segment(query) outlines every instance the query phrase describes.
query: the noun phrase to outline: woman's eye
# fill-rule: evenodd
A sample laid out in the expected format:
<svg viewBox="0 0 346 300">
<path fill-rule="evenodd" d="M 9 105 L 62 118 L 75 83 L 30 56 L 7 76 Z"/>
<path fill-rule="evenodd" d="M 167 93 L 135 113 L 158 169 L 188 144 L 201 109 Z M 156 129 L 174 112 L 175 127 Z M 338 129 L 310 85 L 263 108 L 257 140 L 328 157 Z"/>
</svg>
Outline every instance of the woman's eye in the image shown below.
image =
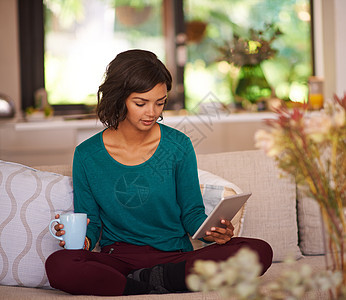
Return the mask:
<svg viewBox="0 0 346 300">
<path fill-rule="evenodd" d="M 141 107 L 145 106 L 143 105 L 145 104 L 136 103 L 136 106 Z"/>
<path fill-rule="evenodd" d="M 161 106 L 165 104 L 165 102 L 161 102 L 157 103 L 157 105 Z"/>
</svg>

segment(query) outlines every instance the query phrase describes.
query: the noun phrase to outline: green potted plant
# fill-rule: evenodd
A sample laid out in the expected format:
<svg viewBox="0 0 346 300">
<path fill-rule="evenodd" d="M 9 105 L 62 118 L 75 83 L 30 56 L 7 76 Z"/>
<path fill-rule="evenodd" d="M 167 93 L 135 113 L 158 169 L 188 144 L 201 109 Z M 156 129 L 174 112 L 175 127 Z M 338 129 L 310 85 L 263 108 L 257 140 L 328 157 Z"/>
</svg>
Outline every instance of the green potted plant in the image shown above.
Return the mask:
<svg viewBox="0 0 346 300">
<path fill-rule="evenodd" d="M 47 98 L 47 93 L 45 89 L 41 88 L 36 91 L 34 96 L 35 100 L 35 105 L 33 106 L 27 107 L 25 110 L 25 117 L 27 121 L 37 121 L 46 120 L 53 116 L 54 111 L 52 107 L 49 104 Z"/>
<path fill-rule="evenodd" d="M 244 37 L 234 34 L 231 40 L 225 41 L 223 45 L 216 48 L 221 54 L 217 61 L 225 61 L 239 68 L 238 81 L 234 91 L 236 102 L 244 104 L 245 101 L 255 104 L 261 101 L 269 98 L 272 94 L 272 90 L 263 72 L 261 64 L 262 62 L 271 58 L 276 54 L 277 50 L 272 47 L 272 44 L 275 39 L 282 34 L 281 31 L 272 24 L 267 24 L 264 30 L 257 30 L 250 28 L 248 37 Z"/>
</svg>

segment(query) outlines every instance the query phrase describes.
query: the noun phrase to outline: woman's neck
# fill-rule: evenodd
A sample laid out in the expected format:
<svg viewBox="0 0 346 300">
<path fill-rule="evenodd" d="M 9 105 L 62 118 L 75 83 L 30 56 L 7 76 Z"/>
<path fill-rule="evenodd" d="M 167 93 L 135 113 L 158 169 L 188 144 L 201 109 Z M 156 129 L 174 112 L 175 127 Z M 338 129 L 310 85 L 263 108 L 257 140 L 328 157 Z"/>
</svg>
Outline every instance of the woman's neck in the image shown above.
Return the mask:
<svg viewBox="0 0 346 300">
<path fill-rule="evenodd" d="M 104 145 L 109 154 L 117 161 L 125 165 L 137 165 L 149 159 L 153 155 L 157 148 L 160 142 L 161 136 L 161 132 L 158 124 L 157 123 L 148 131 L 140 132 L 120 127 L 116 130 L 112 129 L 108 129 L 104 131 L 103 135 L 103 139 Z"/>
<path fill-rule="evenodd" d="M 137 146 L 149 143 L 154 139 L 156 139 L 160 133 L 159 128 L 159 124 L 156 123 L 150 130 L 144 131 L 139 130 L 122 122 L 121 122 L 116 130 L 112 129 L 108 129 L 107 135 L 109 135 L 109 137 L 116 138 L 116 142 L 118 145 L 121 144 L 126 147 L 137 147 Z"/>
</svg>

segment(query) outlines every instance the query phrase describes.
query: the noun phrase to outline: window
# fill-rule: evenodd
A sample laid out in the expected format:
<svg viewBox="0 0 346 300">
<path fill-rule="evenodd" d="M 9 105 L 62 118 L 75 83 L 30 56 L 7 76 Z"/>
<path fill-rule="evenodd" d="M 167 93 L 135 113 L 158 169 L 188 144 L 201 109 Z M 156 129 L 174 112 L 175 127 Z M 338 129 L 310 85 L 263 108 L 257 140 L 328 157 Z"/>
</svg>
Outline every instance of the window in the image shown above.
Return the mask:
<svg viewBox="0 0 346 300">
<path fill-rule="evenodd" d="M 96 104 L 96 93 L 107 65 L 117 53 L 130 48 L 141 48 L 150 50 L 156 53 L 160 59 L 168 65 L 171 71 L 174 67 L 173 77 L 179 84 L 177 88 L 184 95 L 177 100 L 182 103 L 171 108 L 185 107 L 190 110 L 211 91 L 221 102 L 228 104 L 234 102 L 233 91 L 239 69 L 224 62 L 219 62 L 216 47 L 225 40 L 230 39 L 234 33 L 239 35 L 246 34 L 250 28 L 261 29 L 265 23 L 274 23 L 285 33 L 272 44 L 279 51 L 274 58 L 263 63 L 264 72 L 277 97 L 287 100 L 301 101 L 306 97 L 308 77 L 313 74 L 311 39 L 310 0 L 284 0 L 280 1 L 262 0 L 255 1 L 249 0 L 151 0 L 141 1 L 119 0 L 32 0 L 29 5 L 27 0 L 18 0 L 20 13 L 22 86 L 23 104 L 24 109 L 34 102 L 33 95 L 35 90 L 44 86 L 48 92 L 49 103 L 57 107 L 66 107 L 70 110 L 71 106 L 80 104 L 92 105 Z M 185 28 L 188 40 L 182 42 L 175 37 Z M 131 20 L 129 12 L 134 10 L 142 14 Z M 192 25 L 203 35 L 196 36 Z M 168 4 L 174 4 L 172 18 L 171 8 Z M 181 13 L 177 3 L 182 3 Z M 184 56 L 184 42 L 187 50 Z M 43 40 L 45 40 L 45 47 L 43 53 Z M 174 26 L 173 34 L 169 31 Z M 128 10 L 121 14 L 122 9 Z"/>
<path fill-rule="evenodd" d="M 50 104 L 56 105 L 63 104 L 82 104 L 93 105 L 97 103 L 96 93 L 100 84 L 107 65 L 119 52 L 133 48 L 141 48 L 155 52 L 161 60 L 164 60 L 164 41 L 162 30 L 161 11 L 162 1 L 152 1 L 148 4 L 144 1 L 137 1 L 138 5 L 134 6 L 123 5 L 124 1 L 78 0 L 62 1 L 44 0 L 45 8 L 45 82 Z"/>
<path fill-rule="evenodd" d="M 308 88 L 307 84 L 309 76 L 313 74 L 311 47 L 311 23 L 310 4 L 309 0 L 283 0 L 279 1 L 261 0 L 256 1 L 246 0 L 221 0 L 217 1 L 185 0 L 184 4 L 185 18 L 188 23 L 198 22 L 206 26 L 205 35 L 198 40 L 188 41 L 188 61 L 185 67 L 186 107 L 191 109 L 211 91 L 218 99 L 226 104 L 230 103 L 235 100 L 233 94 L 239 68 L 219 60 L 220 54 L 216 49 L 225 41 L 232 39 L 233 34 L 244 36 L 248 35 L 250 29 L 261 30 L 265 27 L 265 23 L 276 25 L 284 33 L 273 42 L 273 47 L 279 51 L 273 58 L 262 63 L 263 70 L 268 81 L 274 90 L 276 96 L 281 99 L 302 102 L 307 99 Z"/>
</svg>

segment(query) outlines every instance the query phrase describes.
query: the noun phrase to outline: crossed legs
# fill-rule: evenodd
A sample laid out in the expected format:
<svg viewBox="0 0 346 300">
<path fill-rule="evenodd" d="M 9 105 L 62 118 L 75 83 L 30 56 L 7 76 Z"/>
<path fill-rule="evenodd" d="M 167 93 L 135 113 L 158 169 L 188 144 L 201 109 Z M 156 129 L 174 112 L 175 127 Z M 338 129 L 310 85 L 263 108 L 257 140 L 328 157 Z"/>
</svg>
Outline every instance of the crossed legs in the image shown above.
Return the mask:
<svg viewBox="0 0 346 300">
<path fill-rule="evenodd" d="M 182 252 L 178 251 L 170 252 L 161 251 L 148 246 L 141 246 L 122 243 L 117 243 L 103 248 L 101 253 L 93 252 L 82 250 L 61 250 L 56 252 L 49 256 L 46 262 L 46 270 L 48 278 L 52 287 L 62 290 L 71 294 L 96 295 L 104 296 L 119 295 L 123 294 L 128 281 L 127 276 L 133 270 L 144 268 L 150 268 L 158 264 L 175 263 L 179 263 L 185 261 L 185 267 L 184 274 L 180 275 L 185 278 L 189 273 L 195 261 L 201 259 L 219 261 L 225 260 L 229 257 L 235 255 L 240 248 L 247 247 L 255 251 L 259 256 L 263 268 L 262 274 L 270 267 L 272 260 L 272 250 L 268 243 L 258 239 L 242 238 L 234 238 L 225 245 L 220 245 L 214 244 L 195 251 L 187 252 Z"/>
</svg>

